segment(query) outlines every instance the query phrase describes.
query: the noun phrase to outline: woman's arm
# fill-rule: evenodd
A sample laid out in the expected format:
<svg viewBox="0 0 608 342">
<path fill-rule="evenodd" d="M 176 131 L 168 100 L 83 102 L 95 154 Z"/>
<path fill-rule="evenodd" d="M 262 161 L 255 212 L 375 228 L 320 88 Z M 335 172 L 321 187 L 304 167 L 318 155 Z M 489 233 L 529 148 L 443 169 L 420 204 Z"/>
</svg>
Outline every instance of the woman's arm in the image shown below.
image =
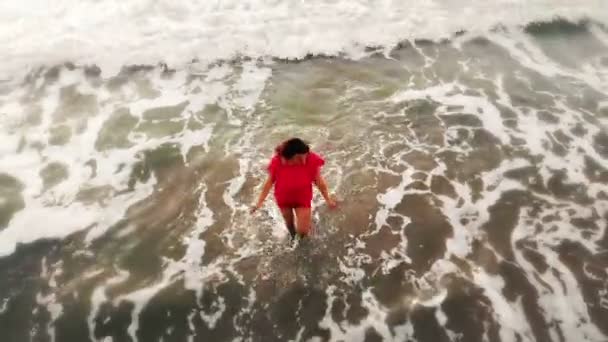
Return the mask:
<svg viewBox="0 0 608 342">
<path fill-rule="evenodd" d="M 260 194 L 256 203 L 251 209 L 252 213 L 261 208 L 273 185 L 273 181 L 271 177 L 269 175 L 263 185 L 262 191 Z"/>
<path fill-rule="evenodd" d="M 321 193 L 326 202 L 330 208 L 334 208 L 336 207 L 336 203 L 334 199 L 329 195 L 328 188 L 327 184 L 323 176 L 319 173 L 318 173 L 316 178 L 315 179 L 315 184 Z"/>
</svg>

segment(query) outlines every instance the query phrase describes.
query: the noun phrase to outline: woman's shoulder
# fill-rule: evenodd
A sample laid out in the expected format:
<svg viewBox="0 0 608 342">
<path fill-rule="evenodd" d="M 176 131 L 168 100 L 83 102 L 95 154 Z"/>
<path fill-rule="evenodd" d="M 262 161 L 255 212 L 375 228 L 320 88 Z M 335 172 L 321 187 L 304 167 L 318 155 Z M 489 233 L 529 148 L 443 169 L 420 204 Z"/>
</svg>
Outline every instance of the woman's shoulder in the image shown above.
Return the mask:
<svg viewBox="0 0 608 342">
<path fill-rule="evenodd" d="M 281 164 L 281 159 L 279 155 L 276 154 L 272 156 L 270 160 L 269 165 L 275 165 L 277 166 Z"/>
<path fill-rule="evenodd" d="M 281 163 L 280 156 L 279 156 L 275 154 L 270 160 L 267 167 L 271 172 L 275 170 L 281 166 Z"/>
<path fill-rule="evenodd" d="M 308 161 L 314 166 L 320 166 L 324 165 L 325 161 L 323 157 L 320 155 L 312 151 L 310 151 L 308 155 Z"/>
<path fill-rule="evenodd" d="M 280 156 L 277 154 L 273 154 L 270 160 L 272 161 L 270 162 L 276 162 L 280 161 Z"/>
</svg>

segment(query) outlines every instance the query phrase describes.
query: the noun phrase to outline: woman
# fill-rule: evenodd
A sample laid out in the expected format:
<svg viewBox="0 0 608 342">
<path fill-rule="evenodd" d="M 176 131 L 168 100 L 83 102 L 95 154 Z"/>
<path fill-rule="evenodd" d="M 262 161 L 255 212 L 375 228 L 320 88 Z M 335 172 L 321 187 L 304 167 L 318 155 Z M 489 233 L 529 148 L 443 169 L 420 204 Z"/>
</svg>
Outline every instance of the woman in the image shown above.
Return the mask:
<svg viewBox="0 0 608 342">
<path fill-rule="evenodd" d="M 274 196 L 284 218 L 292 239 L 298 234 L 303 237 L 309 234 L 311 227 L 311 220 L 312 216 L 311 205 L 313 194 L 312 183 L 317 186 L 329 207 L 333 209 L 337 206 L 335 200 L 329 196 L 326 182 L 319 172 L 324 163 L 324 159 L 316 153 L 310 151 L 310 147 L 305 142 L 298 138 L 293 138 L 286 141 L 277 147 L 268 167 L 269 176 L 265 182 L 261 193 L 256 204 L 251 209 L 252 213 L 260 208 L 274 184 Z"/>
</svg>

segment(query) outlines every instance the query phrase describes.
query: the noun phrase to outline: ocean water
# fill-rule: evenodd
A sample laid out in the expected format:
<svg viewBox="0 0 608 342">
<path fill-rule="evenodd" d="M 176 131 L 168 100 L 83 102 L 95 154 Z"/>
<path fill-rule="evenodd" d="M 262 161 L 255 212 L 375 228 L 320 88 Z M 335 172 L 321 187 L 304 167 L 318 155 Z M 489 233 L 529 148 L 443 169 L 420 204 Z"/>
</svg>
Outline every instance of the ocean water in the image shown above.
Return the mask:
<svg viewBox="0 0 608 342">
<path fill-rule="evenodd" d="M 608 342 L 608 2 L 598 0 L 270 1 L 76 1 L 0 1 L 2 61 L 0 75 L 0 341 L 16 341 L 503 341 Z M 261 212 L 251 216 L 247 210 L 258 194 L 275 145 L 289 136 L 301 136 L 327 159 L 323 172 L 341 204 L 331 212 L 317 193 L 314 202 L 315 236 L 294 247 L 287 243 L 288 233 L 270 196 Z"/>
</svg>

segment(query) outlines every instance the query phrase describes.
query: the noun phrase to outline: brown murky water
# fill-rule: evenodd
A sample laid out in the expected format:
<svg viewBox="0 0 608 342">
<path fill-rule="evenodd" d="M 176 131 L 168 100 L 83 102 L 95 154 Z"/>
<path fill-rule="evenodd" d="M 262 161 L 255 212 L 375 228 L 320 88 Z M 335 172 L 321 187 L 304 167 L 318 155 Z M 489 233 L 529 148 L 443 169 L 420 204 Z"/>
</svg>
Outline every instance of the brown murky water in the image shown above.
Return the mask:
<svg viewBox="0 0 608 342">
<path fill-rule="evenodd" d="M 462 35 L 449 42 L 406 41 L 388 56 L 373 55 L 357 61 L 334 58 L 313 58 L 297 62 L 246 60 L 175 71 L 154 67 L 126 67 L 115 77 L 102 79 L 97 69 L 67 65 L 36 71 L 20 84 L 2 89 L 0 108 L 5 146 L 0 157 L 0 328 L 4 341 L 507 341 L 608 341 L 608 137 L 606 129 L 608 106 L 608 33 L 560 22 L 530 27 L 524 39 L 496 32 L 484 37 Z M 317 195 L 314 215 L 316 236 L 291 248 L 287 243 L 287 232 L 271 200 L 256 217 L 246 210 L 256 195 L 275 143 L 295 134 L 306 139 L 328 160 L 323 172 L 340 201 L 339 211 L 329 211 Z"/>
</svg>

